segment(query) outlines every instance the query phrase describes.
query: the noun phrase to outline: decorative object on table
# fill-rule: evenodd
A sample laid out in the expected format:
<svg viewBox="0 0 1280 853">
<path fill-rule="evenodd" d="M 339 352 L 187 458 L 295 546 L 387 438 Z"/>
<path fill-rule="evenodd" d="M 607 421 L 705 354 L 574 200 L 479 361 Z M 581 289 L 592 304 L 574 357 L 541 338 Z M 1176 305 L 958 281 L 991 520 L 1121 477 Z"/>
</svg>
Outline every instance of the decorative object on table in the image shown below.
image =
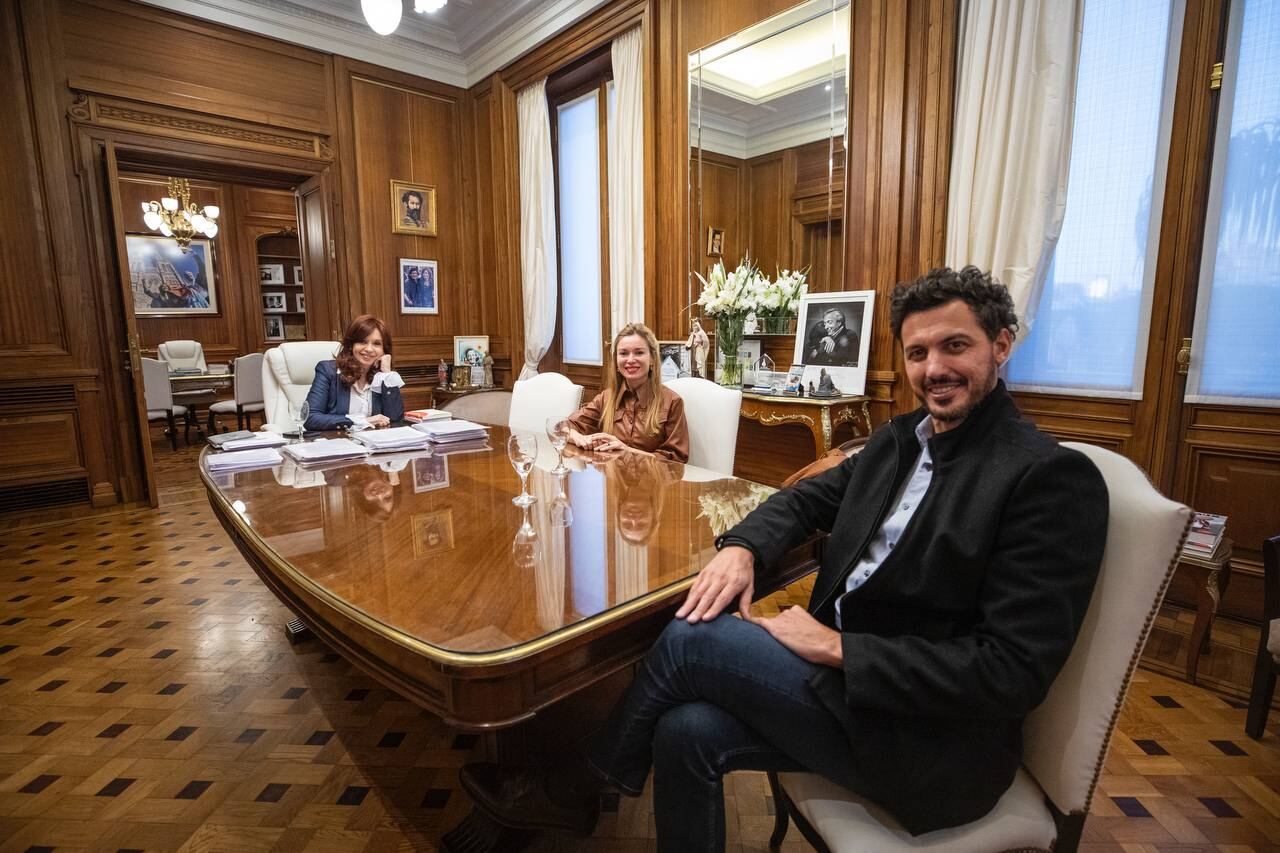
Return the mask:
<svg viewBox="0 0 1280 853">
<path fill-rule="evenodd" d="M 437 386 L 443 388 L 447 388 L 449 384 L 449 375 L 450 371 L 448 363 L 444 359 L 440 359 L 437 368 Z"/>
<path fill-rule="evenodd" d="M 811 391 L 811 396 L 818 398 L 825 398 L 842 396 L 841 391 L 835 386 L 832 378 L 825 367 L 819 368 L 819 382 L 816 390 Z"/>
<path fill-rule="evenodd" d="M 706 378 L 706 360 L 710 342 L 708 336 L 702 327 L 699 319 L 695 317 L 691 321 L 691 332 L 685 346 L 690 352 L 689 374 L 697 378 Z"/>
<path fill-rule="evenodd" d="M 1183 555 L 1205 558 L 1213 556 L 1223 538 L 1227 521 L 1227 516 L 1200 512 L 1195 512 L 1191 525 L 1182 549 Z"/>
<path fill-rule="evenodd" d="M 804 365 L 793 365 L 787 373 L 787 377 L 783 391 L 784 395 L 800 396 L 803 392 L 803 379 Z"/>
<path fill-rule="evenodd" d="M 755 373 L 755 380 L 751 390 L 754 394 L 783 395 L 787 385 L 788 373 L 780 371 L 761 370 L 757 369 Z"/>
<path fill-rule="evenodd" d="M 439 314 L 438 299 L 438 263 L 433 260 L 401 258 L 399 262 L 399 289 L 401 314 Z"/>
<path fill-rule="evenodd" d="M 262 311 L 269 313 L 286 313 L 288 309 L 287 304 L 287 297 L 285 293 L 281 292 L 264 292 L 261 294 L 262 302 Z"/>
<path fill-rule="evenodd" d="M 486 387 L 486 372 L 483 362 L 480 364 L 471 364 L 469 369 L 470 377 L 470 385 L 473 387 Z"/>
<path fill-rule="evenodd" d="M 285 327 L 283 317 L 277 316 L 264 316 L 265 328 L 265 340 L 270 341 L 281 341 L 285 340 Z"/>
<path fill-rule="evenodd" d="M 483 364 L 484 369 L 483 374 L 483 386 L 487 388 L 494 386 L 494 361 L 490 353 L 486 352 L 484 355 Z"/>
<path fill-rule="evenodd" d="M 707 245 L 706 254 L 711 257 L 720 257 L 723 255 L 724 237 L 724 229 L 709 227 L 707 237 Z"/>
<path fill-rule="evenodd" d="M 795 331 L 791 324 L 796 317 L 801 302 L 808 292 L 807 269 L 802 271 L 781 270 L 762 295 L 756 313 L 759 324 L 759 332 L 763 334 L 790 334 Z"/>
<path fill-rule="evenodd" d="M 721 262 L 713 266 L 707 278 L 697 275 L 703 286 L 697 302 L 707 314 L 716 318 L 716 341 L 724 361 L 718 360 L 716 381 L 723 385 L 736 386 L 742 383 L 742 366 L 739 356 L 745 318 L 758 307 L 760 297 L 769 282 L 754 267 L 749 258 L 745 258 L 732 273 L 726 273 Z"/>
<path fill-rule="evenodd" d="M 698 496 L 700 511 L 698 518 L 706 518 L 714 537 L 721 536 L 738 523 L 776 491 L 769 486 L 738 479 L 716 481 L 708 486 L 707 490 Z"/>
<path fill-rule="evenodd" d="M 451 550 L 455 547 L 451 507 L 412 516 L 413 541 L 415 558 Z"/>
<path fill-rule="evenodd" d="M 164 237 L 149 235 L 126 235 L 126 243 L 134 314 L 142 316 L 176 316 L 218 314 L 216 299 L 212 244 L 207 239 L 193 239 L 185 250 L 180 249 L 173 241 Z"/>
<path fill-rule="evenodd" d="M 483 365 L 484 356 L 489 353 L 489 337 L 481 335 L 471 336 L 454 336 L 453 340 L 454 354 L 454 365 Z"/>
<path fill-rule="evenodd" d="M 391 179 L 391 196 L 393 233 L 420 236 L 436 236 L 437 232 L 435 186 Z"/>
<path fill-rule="evenodd" d="M 305 313 L 305 294 L 299 293 L 295 295 L 296 313 Z"/>
<path fill-rule="evenodd" d="M 820 371 L 828 371 L 833 385 L 846 395 L 862 395 L 865 390 L 868 355 L 875 296 L 874 290 L 816 294 L 807 293 L 801 298 L 798 325 L 792 362 L 805 368 L 803 376 L 805 383 L 820 382 Z M 822 396 L 820 386 L 817 393 Z"/>
<path fill-rule="evenodd" d="M 420 493 L 449 487 L 449 473 L 447 457 L 442 456 L 417 457 L 411 460 L 414 492 Z"/>
<path fill-rule="evenodd" d="M 259 283 L 266 285 L 285 285 L 284 264 L 259 264 Z"/>
<path fill-rule="evenodd" d="M 219 231 L 216 221 L 221 212 L 216 205 L 197 206 L 192 203 L 189 181 L 183 178 L 167 178 L 167 194 L 158 201 L 142 202 L 144 224 L 153 231 L 158 231 L 166 238 L 172 238 L 182 253 L 187 253 L 194 237 L 213 239 Z"/>
<path fill-rule="evenodd" d="M 658 359 L 660 372 L 664 380 L 677 378 L 690 375 L 690 353 L 683 341 L 667 341 L 658 341 L 659 358 Z"/>
<path fill-rule="evenodd" d="M 761 340 L 741 340 L 738 345 L 737 362 L 739 373 L 739 385 L 752 385 L 755 380 L 755 366 L 762 356 L 763 346 Z M 716 366 L 717 371 L 724 370 L 726 359 L 724 351 L 718 351 Z"/>
<path fill-rule="evenodd" d="M 292 283 L 295 285 L 304 285 L 303 274 L 303 267 L 300 265 L 293 265 L 293 273 L 294 279 Z"/>
</svg>

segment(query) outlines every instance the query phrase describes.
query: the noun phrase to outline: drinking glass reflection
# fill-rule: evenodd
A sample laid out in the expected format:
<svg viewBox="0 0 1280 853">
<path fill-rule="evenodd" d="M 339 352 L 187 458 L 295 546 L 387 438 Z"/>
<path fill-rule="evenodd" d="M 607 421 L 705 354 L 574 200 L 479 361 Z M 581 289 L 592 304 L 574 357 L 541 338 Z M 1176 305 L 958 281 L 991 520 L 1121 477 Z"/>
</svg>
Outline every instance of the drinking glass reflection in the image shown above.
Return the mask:
<svg viewBox="0 0 1280 853">
<path fill-rule="evenodd" d="M 522 569 L 531 569 L 537 566 L 541 555 L 540 541 L 537 531 L 533 525 L 530 513 L 530 504 L 522 504 L 522 521 L 513 539 L 511 547 L 514 565 Z"/>
</svg>

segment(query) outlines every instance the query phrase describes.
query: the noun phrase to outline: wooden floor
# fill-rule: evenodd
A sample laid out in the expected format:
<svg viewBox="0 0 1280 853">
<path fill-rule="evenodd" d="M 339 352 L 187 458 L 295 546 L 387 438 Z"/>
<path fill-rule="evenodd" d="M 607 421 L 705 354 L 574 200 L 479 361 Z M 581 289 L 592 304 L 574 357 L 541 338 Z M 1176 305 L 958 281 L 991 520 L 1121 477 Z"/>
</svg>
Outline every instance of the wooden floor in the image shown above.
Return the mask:
<svg viewBox="0 0 1280 853">
<path fill-rule="evenodd" d="M 162 507 L 5 530 L 0 554 L 0 852 L 42 850 L 337 851 L 433 850 L 440 835 L 469 810 L 455 773 L 472 753 L 476 738 L 458 734 L 370 680 L 315 641 L 290 647 L 281 630 L 289 615 L 259 582 L 224 535 L 190 477 L 194 451 L 156 443 Z M 1147 662 L 1132 686 L 1086 831 L 1084 852 L 1280 851 L 1280 742 L 1274 729 L 1259 743 L 1243 736 L 1243 702 L 1160 673 L 1179 671 L 1190 615 L 1169 609 L 1161 616 Z M 611 800 L 593 839 L 539 839 L 534 851 L 646 851 L 654 849 L 650 798 Z M 731 851 L 763 850 L 772 824 L 772 804 L 762 775 L 742 772 L 726 780 Z M 1243 694 L 1239 660 L 1249 658 L 1250 629 L 1223 623 L 1201 668 L 1223 690 Z M 767 610 L 808 598 L 803 582 L 764 602 Z M 807 850 L 793 829 L 784 850 Z"/>
</svg>

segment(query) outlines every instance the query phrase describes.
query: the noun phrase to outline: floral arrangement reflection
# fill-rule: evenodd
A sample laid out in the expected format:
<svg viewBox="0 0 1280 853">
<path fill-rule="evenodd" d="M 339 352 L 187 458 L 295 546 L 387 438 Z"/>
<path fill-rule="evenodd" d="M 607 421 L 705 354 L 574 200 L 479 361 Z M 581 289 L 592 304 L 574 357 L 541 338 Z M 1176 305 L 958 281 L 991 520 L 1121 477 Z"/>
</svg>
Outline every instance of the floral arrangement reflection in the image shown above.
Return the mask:
<svg viewBox="0 0 1280 853">
<path fill-rule="evenodd" d="M 720 480 L 709 484 L 706 491 L 697 498 L 701 511 L 698 517 L 707 519 L 714 536 L 721 536 L 740 522 L 775 491 L 770 487 L 742 480 Z"/>
</svg>

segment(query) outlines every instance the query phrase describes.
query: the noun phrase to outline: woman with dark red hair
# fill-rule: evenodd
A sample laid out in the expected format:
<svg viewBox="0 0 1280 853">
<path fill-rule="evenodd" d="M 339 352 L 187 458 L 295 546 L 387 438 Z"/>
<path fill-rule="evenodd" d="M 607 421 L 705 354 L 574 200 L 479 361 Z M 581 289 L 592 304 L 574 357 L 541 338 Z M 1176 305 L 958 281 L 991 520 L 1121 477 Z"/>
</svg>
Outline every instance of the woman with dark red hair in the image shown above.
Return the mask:
<svg viewBox="0 0 1280 853">
<path fill-rule="evenodd" d="M 399 374 L 391 370 L 392 339 L 384 323 L 373 315 L 362 315 L 354 319 L 343 336 L 336 359 L 317 363 L 314 379 L 307 397 L 309 412 L 305 425 L 306 430 L 331 430 L 351 425 L 383 428 L 404 417 L 404 409 L 400 389 L 405 384 Z"/>
</svg>

